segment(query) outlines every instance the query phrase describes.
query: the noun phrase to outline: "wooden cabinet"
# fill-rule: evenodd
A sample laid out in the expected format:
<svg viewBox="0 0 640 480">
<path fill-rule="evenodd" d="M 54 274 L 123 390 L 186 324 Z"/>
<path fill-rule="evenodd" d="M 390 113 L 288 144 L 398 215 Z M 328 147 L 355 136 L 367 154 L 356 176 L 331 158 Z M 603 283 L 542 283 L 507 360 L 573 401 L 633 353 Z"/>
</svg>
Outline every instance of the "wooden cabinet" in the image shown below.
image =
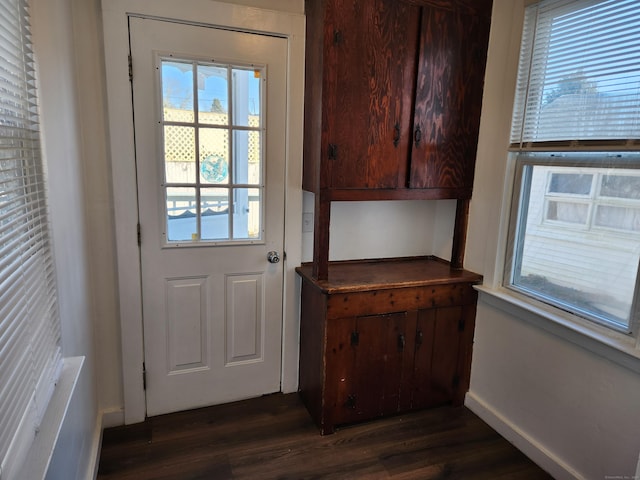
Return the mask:
<svg viewBox="0 0 640 480">
<path fill-rule="evenodd" d="M 304 189 L 318 193 L 322 191 L 333 200 L 415 198 L 467 198 L 471 196 L 492 0 L 465 1 L 339 0 L 309 0 L 307 4 L 307 46 L 305 116 Z"/>
<path fill-rule="evenodd" d="M 406 187 L 412 123 L 413 99 L 417 69 L 419 14 L 420 8 L 396 1 L 364 0 L 357 1 L 327 0 L 325 7 L 324 44 L 324 60 L 322 72 L 314 71 L 314 65 L 309 65 L 308 73 L 312 82 L 314 77 L 323 78 L 322 100 L 324 140 L 320 152 L 313 152 L 305 162 L 306 172 L 316 167 L 313 162 L 325 163 L 327 173 L 320 178 L 320 188 L 340 189 L 394 189 Z M 305 184 L 305 188 L 315 192 L 317 185 Z"/>
<path fill-rule="evenodd" d="M 409 187 L 416 189 L 439 189 L 443 198 L 469 198 L 472 191 L 481 108 L 492 1 L 481 0 L 473 2 L 426 2 L 421 11 L 420 49 L 414 112 L 414 141 L 410 158 Z"/>
<path fill-rule="evenodd" d="M 477 294 L 471 285 L 480 282 L 482 277 L 462 269 L 470 198 L 472 190 L 492 0 L 307 0 L 305 122 L 303 188 L 315 194 L 314 261 L 297 269 L 302 278 L 300 369 L 300 393 L 322 433 L 331 433 L 336 425 L 446 403 L 461 405 L 468 387 Z M 392 260 L 328 263 L 331 201 L 411 199 L 457 199 L 451 263 L 430 257 Z"/>
<path fill-rule="evenodd" d="M 307 0 L 306 66 L 303 189 L 315 193 L 314 276 L 326 280 L 329 251 L 330 205 L 332 201 L 418 199 L 458 199 L 451 264 L 461 269 L 465 244 L 468 206 L 472 190 L 492 0 Z"/>
<path fill-rule="evenodd" d="M 470 362 L 477 294 L 472 286 L 481 281 L 481 276 L 462 270 L 452 270 L 447 262 L 431 257 L 369 261 L 339 262 L 330 264 L 329 277 L 325 282 L 313 279 L 311 265 L 304 265 L 297 270 L 303 279 L 302 296 L 300 369 L 300 393 L 311 414 L 323 434 L 333 432 L 335 426 L 425 407 L 447 404 L 461 405 L 469 384 Z"/>
</svg>

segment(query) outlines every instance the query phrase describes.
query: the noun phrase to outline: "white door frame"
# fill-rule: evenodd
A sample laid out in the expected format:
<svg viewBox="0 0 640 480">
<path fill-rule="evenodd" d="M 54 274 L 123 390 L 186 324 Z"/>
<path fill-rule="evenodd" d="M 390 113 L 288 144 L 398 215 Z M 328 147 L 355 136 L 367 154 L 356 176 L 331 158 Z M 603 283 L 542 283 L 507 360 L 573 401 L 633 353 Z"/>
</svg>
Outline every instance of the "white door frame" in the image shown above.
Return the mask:
<svg viewBox="0 0 640 480">
<path fill-rule="evenodd" d="M 144 359 L 140 260 L 137 239 L 138 212 L 132 104 L 127 60 L 129 53 L 128 15 L 132 14 L 167 19 L 173 19 L 189 23 L 273 34 L 288 38 L 287 128 L 285 198 L 284 277 L 282 357 L 281 383 L 283 392 L 295 392 L 298 384 L 299 316 L 299 286 L 294 269 L 301 261 L 302 227 L 302 149 L 303 127 L 304 51 L 305 15 L 256 8 L 207 0 L 102 0 L 109 122 L 110 149 L 116 234 L 118 282 L 121 333 L 124 421 L 128 424 L 144 421 L 146 413 L 142 368 Z"/>
</svg>

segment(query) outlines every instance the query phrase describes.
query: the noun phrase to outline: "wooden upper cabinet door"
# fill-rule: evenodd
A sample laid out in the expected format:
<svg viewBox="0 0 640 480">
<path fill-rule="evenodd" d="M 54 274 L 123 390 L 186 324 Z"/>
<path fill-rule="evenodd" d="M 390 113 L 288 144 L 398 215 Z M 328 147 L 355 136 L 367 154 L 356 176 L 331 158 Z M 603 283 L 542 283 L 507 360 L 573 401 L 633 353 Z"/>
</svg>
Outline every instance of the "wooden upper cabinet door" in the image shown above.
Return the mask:
<svg viewBox="0 0 640 480">
<path fill-rule="evenodd" d="M 346 189 L 406 188 L 412 121 L 412 114 L 418 47 L 420 7 L 393 0 L 327 0 L 327 11 L 324 35 L 325 59 L 325 72 L 323 120 L 328 145 L 322 145 L 326 150 L 328 175 L 330 182 L 325 188 Z"/>
<path fill-rule="evenodd" d="M 409 187 L 414 188 L 465 188 L 471 191 L 473 180 L 482 98 L 491 10 L 491 2 L 483 1 L 485 12 L 470 12 L 468 8 L 449 9 L 423 6 L 414 124 L 414 141 L 411 154 Z"/>
</svg>

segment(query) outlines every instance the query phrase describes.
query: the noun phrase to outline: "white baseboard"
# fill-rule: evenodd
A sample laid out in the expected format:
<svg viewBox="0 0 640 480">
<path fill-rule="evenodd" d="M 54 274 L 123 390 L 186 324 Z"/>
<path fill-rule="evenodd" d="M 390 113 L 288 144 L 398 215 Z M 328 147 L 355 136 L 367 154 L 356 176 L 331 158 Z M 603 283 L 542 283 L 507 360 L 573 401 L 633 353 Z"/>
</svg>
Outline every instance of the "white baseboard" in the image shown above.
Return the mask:
<svg viewBox="0 0 640 480">
<path fill-rule="evenodd" d="M 122 408 L 112 408 L 110 409 L 105 409 L 101 410 L 102 425 L 102 429 L 110 428 L 125 425 L 125 419 L 124 412 Z"/>
<path fill-rule="evenodd" d="M 86 474 L 84 478 L 94 480 L 97 478 L 102 441 L 103 421 L 103 415 L 98 415 L 96 420 L 91 447 L 89 454 L 90 459 Z"/>
<path fill-rule="evenodd" d="M 102 410 L 98 416 L 94 432 L 90 457 L 91 459 L 87 469 L 87 473 L 85 478 L 95 480 L 97 477 L 102 444 L 102 437 L 104 429 L 112 427 L 124 425 L 124 413 L 122 408 L 114 408 Z"/>
<path fill-rule="evenodd" d="M 563 461 L 552 452 L 517 426 L 472 392 L 468 392 L 465 399 L 465 406 L 479 417 L 544 470 L 558 480 L 586 480 L 586 478 Z"/>
</svg>

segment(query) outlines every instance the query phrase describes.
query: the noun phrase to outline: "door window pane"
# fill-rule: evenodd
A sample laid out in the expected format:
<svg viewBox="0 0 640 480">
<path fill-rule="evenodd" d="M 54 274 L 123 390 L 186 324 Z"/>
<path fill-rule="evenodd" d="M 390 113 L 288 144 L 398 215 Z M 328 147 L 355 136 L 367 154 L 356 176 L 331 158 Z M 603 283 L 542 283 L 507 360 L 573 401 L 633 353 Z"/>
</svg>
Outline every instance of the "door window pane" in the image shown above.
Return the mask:
<svg viewBox="0 0 640 480">
<path fill-rule="evenodd" d="M 239 188 L 234 190 L 234 202 L 233 227 L 234 239 L 257 239 L 261 237 L 260 210 L 261 201 L 260 194 L 260 189 L 254 188 Z"/>
<path fill-rule="evenodd" d="M 198 117 L 199 123 L 205 124 L 222 125 L 229 125 L 228 109 L 229 105 L 228 98 L 228 86 L 227 75 L 228 69 L 225 67 L 206 65 L 197 65 L 197 72 L 198 102 Z"/>
<path fill-rule="evenodd" d="M 167 221 L 167 241 L 190 241 L 198 239 L 197 211 L 196 188 L 180 187 L 182 188 L 166 188 L 166 195 Z"/>
<path fill-rule="evenodd" d="M 255 131 L 237 130 L 234 133 L 234 173 L 235 171 L 234 183 L 241 184 L 260 185 L 261 181 L 261 163 L 260 132 Z"/>
<path fill-rule="evenodd" d="M 260 69 L 240 69 L 234 68 L 232 72 L 234 93 L 233 100 L 233 126 L 260 127 L 261 90 L 260 85 L 262 73 Z"/>
<path fill-rule="evenodd" d="M 194 122 L 193 89 L 193 66 L 191 62 L 187 63 L 163 60 L 161 69 L 163 121 L 190 122 Z"/>
<path fill-rule="evenodd" d="M 201 192 L 201 240 L 229 240 L 229 189 L 223 188 L 203 188 Z"/>
<path fill-rule="evenodd" d="M 172 125 L 166 125 L 164 129 L 165 178 L 167 183 L 194 183 L 196 178 L 195 131 L 194 127 L 187 127 Z"/>
<path fill-rule="evenodd" d="M 229 151 L 228 130 L 217 128 L 199 128 L 199 137 L 200 143 L 199 147 L 200 153 L 200 182 L 207 184 L 225 184 L 229 183 Z"/>
</svg>

